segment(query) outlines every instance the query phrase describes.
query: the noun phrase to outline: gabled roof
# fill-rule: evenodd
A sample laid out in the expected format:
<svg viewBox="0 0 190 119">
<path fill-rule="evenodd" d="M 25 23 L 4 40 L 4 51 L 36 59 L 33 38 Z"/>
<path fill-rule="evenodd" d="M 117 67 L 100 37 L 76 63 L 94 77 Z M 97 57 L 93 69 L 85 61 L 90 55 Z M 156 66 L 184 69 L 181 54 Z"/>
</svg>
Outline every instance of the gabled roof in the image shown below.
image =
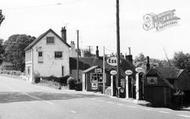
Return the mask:
<svg viewBox="0 0 190 119">
<path fill-rule="evenodd" d="M 145 74 L 150 76 L 153 75 L 158 75 L 161 79 L 162 80 L 171 88 L 174 89 L 174 87 L 173 83 L 172 83 L 167 79 L 171 79 L 174 80 L 178 79 L 178 78 L 183 71 L 183 70 L 178 69 L 174 67 L 170 66 L 171 67 L 158 67 L 152 68 Z"/>
<path fill-rule="evenodd" d="M 30 44 L 25 48 L 25 52 L 26 51 L 30 49 L 36 44 L 45 36 L 50 32 L 51 32 L 57 37 L 65 44 L 69 47 L 71 46 L 67 43 L 66 43 L 64 39 L 63 39 L 56 33 L 51 29 L 50 29 L 48 30 L 42 34 Z"/>
<path fill-rule="evenodd" d="M 177 79 L 180 74 L 180 73 L 183 71 L 174 67 L 155 67 L 157 68 L 152 68 L 145 74 L 147 75 L 156 74 L 165 79 L 169 78 L 172 79 Z"/>
</svg>

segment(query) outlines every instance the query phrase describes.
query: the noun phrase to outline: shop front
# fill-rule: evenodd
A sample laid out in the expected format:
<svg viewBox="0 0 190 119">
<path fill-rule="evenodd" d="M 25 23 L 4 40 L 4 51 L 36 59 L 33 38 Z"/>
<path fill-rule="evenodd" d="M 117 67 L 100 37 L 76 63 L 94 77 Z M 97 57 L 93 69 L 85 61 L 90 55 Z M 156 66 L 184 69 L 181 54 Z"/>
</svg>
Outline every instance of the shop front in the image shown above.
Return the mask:
<svg viewBox="0 0 190 119">
<path fill-rule="evenodd" d="M 102 92 L 103 90 L 103 72 L 102 68 L 101 68 L 97 66 L 93 66 L 83 71 L 83 90 L 87 91 Z M 107 82 L 106 80 L 105 83 Z"/>
</svg>

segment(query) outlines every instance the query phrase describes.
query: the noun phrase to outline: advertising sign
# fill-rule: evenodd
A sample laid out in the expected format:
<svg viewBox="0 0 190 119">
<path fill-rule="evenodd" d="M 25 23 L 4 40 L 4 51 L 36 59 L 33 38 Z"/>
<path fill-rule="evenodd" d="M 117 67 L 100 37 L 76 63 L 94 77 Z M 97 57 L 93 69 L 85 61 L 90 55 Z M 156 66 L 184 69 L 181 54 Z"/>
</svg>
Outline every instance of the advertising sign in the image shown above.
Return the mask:
<svg viewBox="0 0 190 119">
<path fill-rule="evenodd" d="M 111 70 L 110 73 L 112 75 L 116 75 L 117 73 L 117 71 L 115 70 Z"/>
<path fill-rule="evenodd" d="M 145 72 L 143 68 L 139 67 L 138 67 L 134 70 L 136 70 L 136 72 L 140 73 L 141 72 Z"/>
<path fill-rule="evenodd" d="M 100 68 L 96 68 L 95 71 L 95 73 L 102 73 L 102 69 Z"/>
<path fill-rule="evenodd" d="M 107 63 L 112 66 L 117 66 L 117 57 L 110 57 L 107 59 Z"/>
<path fill-rule="evenodd" d="M 92 82 L 91 85 L 92 90 L 97 90 L 98 88 L 98 82 Z"/>
<path fill-rule="evenodd" d="M 131 70 L 126 70 L 125 73 L 127 75 L 132 75 L 133 71 Z"/>
</svg>

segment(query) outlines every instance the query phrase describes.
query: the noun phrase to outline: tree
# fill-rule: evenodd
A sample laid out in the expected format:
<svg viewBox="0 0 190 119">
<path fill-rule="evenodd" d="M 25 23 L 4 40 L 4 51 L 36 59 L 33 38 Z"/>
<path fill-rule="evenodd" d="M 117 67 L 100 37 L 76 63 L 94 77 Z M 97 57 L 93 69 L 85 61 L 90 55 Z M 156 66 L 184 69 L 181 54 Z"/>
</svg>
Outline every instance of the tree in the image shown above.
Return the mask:
<svg viewBox="0 0 190 119">
<path fill-rule="evenodd" d="M 5 18 L 6 17 L 2 14 L 2 10 L 0 8 L 0 26 L 1 24 Z"/>
<path fill-rule="evenodd" d="M 143 53 L 140 53 L 136 58 L 135 56 L 134 63 L 136 67 L 144 67 L 146 63 L 146 58 Z"/>
<path fill-rule="evenodd" d="M 24 49 L 36 38 L 29 35 L 21 34 L 15 34 L 17 35 L 13 35 L 9 37 L 7 41 L 6 40 L 4 44 L 5 50 L 5 54 L 4 52 L 5 60 L 5 61 L 9 62 L 13 64 L 15 70 L 17 70 L 24 71 L 25 61 L 25 53 Z"/>
<path fill-rule="evenodd" d="M 0 64 L 2 64 L 3 60 L 4 51 L 3 42 L 5 40 L 1 39 L 0 40 Z"/>
<path fill-rule="evenodd" d="M 181 50 L 180 52 L 175 52 L 174 55 L 173 62 L 176 67 L 182 69 L 188 69 L 190 72 L 190 54 L 188 53 L 184 54 Z"/>
<path fill-rule="evenodd" d="M 143 53 L 141 53 L 134 59 L 134 63 L 136 67 L 141 67 L 145 69 L 146 69 L 147 58 L 145 57 Z M 163 60 L 152 58 L 149 59 L 150 67 L 152 67 L 156 66 L 163 67 L 170 66 L 170 63 L 168 61 L 164 60 Z"/>
<path fill-rule="evenodd" d="M 91 53 L 92 52 L 87 49 L 84 49 L 86 50 L 83 50 L 84 57 L 90 57 L 95 56 Z"/>
</svg>

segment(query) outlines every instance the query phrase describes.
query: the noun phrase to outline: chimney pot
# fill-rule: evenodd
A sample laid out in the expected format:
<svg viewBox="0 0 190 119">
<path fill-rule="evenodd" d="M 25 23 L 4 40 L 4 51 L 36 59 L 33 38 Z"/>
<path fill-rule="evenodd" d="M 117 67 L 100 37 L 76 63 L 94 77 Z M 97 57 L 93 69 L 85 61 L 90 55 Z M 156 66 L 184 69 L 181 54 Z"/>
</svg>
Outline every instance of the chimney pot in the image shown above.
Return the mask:
<svg viewBox="0 0 190 119">
<path fill-rule="evenodd" d="M 67 42 L 66 32 L 66 28 L 64 27 L 62 27 L 61 32 L 61 36 L 64 41 Z"/>
<path fill-rule="evenodd" d="M 96 57 L 99 58 L 99 50 L 97 45 L 96 48 Z"/>
<path fill-rule="evenodd" d="M 127 48 L 129 49 L 129 55 L 131 55 L 131 47 Z"/>
<path fill-rule="evenodd" d="M 132 55 L 126 55 L 125 58 L 126 60 L 132 64 L 133 64 L 133 59 Z"/>
<path fill-rule="evenodd" d="M 74 40 L 73 42 L 72 40 L 70 44 L 71 48 L 75 49 L 75 45 Z"/>
</svg>

